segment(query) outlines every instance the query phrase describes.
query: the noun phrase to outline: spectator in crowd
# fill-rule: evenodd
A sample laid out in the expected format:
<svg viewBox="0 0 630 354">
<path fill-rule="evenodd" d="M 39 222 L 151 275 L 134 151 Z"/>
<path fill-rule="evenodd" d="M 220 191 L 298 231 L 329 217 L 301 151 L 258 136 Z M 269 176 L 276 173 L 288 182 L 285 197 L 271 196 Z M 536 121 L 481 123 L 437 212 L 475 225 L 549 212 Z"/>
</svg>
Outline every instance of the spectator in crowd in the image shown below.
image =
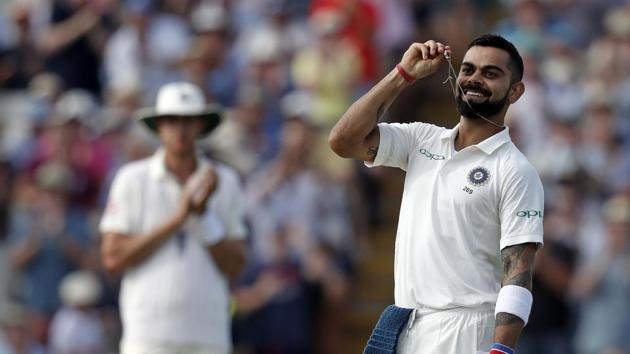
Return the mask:
<svg viewBox="0 0 630 354">
<path fill-rule="evenodd" d="M 325 174 L 312 165 L 313 141 L 317 128 L 306 103 L 309 94 L 302 92 L 295 92 L 285 96 L 285 110 L 280 151 L 276 158 L 250 177 L 247 186 L 248 209 L 254 234 L 253 245 L 256 256 L 264 259 L 268 253 L 266 235 L 271 235 L 277 227 L 281 227 L 290 220 L 302 232 L 295 232 L 291 237 L 292 252 L 300 259 L 307 260 L 307 255 L 323 243 L 328 243 L 332 247 L 338 246 L 339 253 L 349 252 L 350 233 L 349 221 L 341 215 L 345 212 L 343 205 L 332 212 L 326 202 L 332 199 L 330 194 L 325 192 L 333 182 L 327 178 Z M 322 232 L 327 222 L 338 222 L 335 234 L 326 234 Z M 298 103 L 297 107 L 287 103 Z"/>
<path fill-rule="evenodd" d="M 155 98 L 157 91 L 163 84 L 179 79 L 179 64 L 186 54 L 190 47 L 192 38 L 192 29 L 187 19 L 190 1 L 165 1 L 155 2 L 144 0 L 125 1 L 123 24 L 107 41 L 105 51 L 105 67 L 109 85 L 114 87 L 132 85 L 140 87 L 143 95 L 143 102 L 152 102 Z"/>
<path fill-rule="evenodd" d="M 198 153 L 195 142 L 209 133 L 220 123 L 221 117 L 216 106 L 208 106 L 200 89 L 189 83 L 178 82 L 165 85 L 160 90 L 155 108 L 139 112 L 140 120 L 160 137 L 161 148 L 151 157 L 124 165 L 114 179 L 99 228 L 103 236 L 101 247 L 104 266 L 110 271 L 123 273 L 120 297 L 123 326 L 121 353 L 127 354 L 159 352 L 226 353 L 231 352 L 228 281 L 238 275 L 244 262 L 244 236 L 243 209 L 239 180 L 235 172 L 226 166 L 213 163 Z"/>
<path fill-rule="evenodd" d="M 579 188 L 577 184 L 567 177 L 556 190 L 545 210 L 545 245 L 538 253 L 533 275 L 534 303 L 527 328 L 522 334 L 519 340 L 519 353 L 528 354 L 547 352 L 572 354 L 569 328 L 572 326 L 572 311 L 568 297 L 570 285 L 577 256 L 577 245 L 576 238 L 581 210 Z"/>
<path fill-rule="evenodd" d="M 140 38 L 146 41 L 145 46 L 133 54 L 140 55 L 142 65 L 141 67 L 142 91 L 145 95 L 144 103 L 153 102 L 160 87 L 167 83 L 179 80 L 180 76 L 179 64 L 191 46 L 193 36 L 192 28 L 188 20 L 191 0 L 166 0 L 157 2 L 154 11 L 148 19 L 145 31 Z"/>
<path fill-rule="evenodd" d="M 105 177 L 111 160 L 109 151 L 104 150 L 94 139 L 97 125 L 101 123 L 98 119 L 98 106 L 93 96 L 84 90 L 75 89 L 65 92 L 57 101 L 44 133 L 36 140 L 29 168 L 34 169 L 41 165 L 51 161 L 57 161 L 69 167 L 73 175 L 73 184 L 70 191 L 73 205 L 92 206 L 96 203 L 102 182 Z"/>
<path fill-rule="evenodd" d="M 141 90 L 145 89 L 145 65 L 149 64 L 148 46 L 147 37 L 152 18 L 153 2 L 144 0 L 123 1 L 121 12 L 123 13 L 120 25 L 108 38 L 103 51 L 103 70 L 107 87 L 114 90 L 120 87 L 136 87 Z"/>
<path fill-rule="evenodd" d="M 0 65 L 3 69 L 0 75 L 0 81 L 3 87 L 14 89 L 23 89 L 27 87 L 29 82 L 38 72 L 42 71 L 43 65 L 43 59 L 39 52 L 36 44 L 34 40 L 32 21 L 30 10 L 26 2 L 14 2 L 10 4 L 9 14 L 14 26 L 16 34 L 11 49 L 0 49 Z"/>
<path fill-rule="evenodd" d="M 97 95 L 101 93 L 102 84 L 99 79 L 99 72 L 101 61 L 101 54 L 112 24 L 112 12 L 114 8 L 114 1 L 55 0 L 43 5 L 42 11 L 35 24 L 38 49 L 43 53 L 46 69 L 60 76 L 66 88 L 81 88 Z"/>
<path fill-rule="evenodd" d="M 332 12 L 337 14 L 340 18 L 341 25 L 338 29 L 342 38 L 350 43 L 354 50 L 359 56 L 360 65 L 358 67 L 360 74 L 360 81 L 366 89 L 378 79 L 377 71 L 379 66 L 379 62 L 373 37 L 376 29 L 379 27 L 380 20 L 377 6 L 371 1 L 361 0 L 316 0 L 311 3 L 311 15 L 315 17 L 319 16 L 320 11 L 323 13 Z"/>
<path fill-rule="evenodd" d="M 250 264 L 237 284 L 234 294 L 236 305 L 235 334 L 235 345 L 239 353 L 250 353 L 305 354 L 312 353 L 315 344 L 314 323 L 316 315 L 314 290 L 303 274 L 299 259 L 294 256 L 290 244 L 295 232 L 289 225 L 269 237 L 268 242 L 269 253 L 264 261 L 255 261 Z"/>
<path fill-rule="evenodd" d="M 22 273 L 24 281 L 20 290 L 28 315 L 29 326 L 34 326 L 36 337 L 42 345 L 46 344 L 49 321 L 60 305 L 57 289 L 63 277 L 71 271 L 82 266 L 86 250 L 89 248 L 91 239 L 86 217 L 83 211 L 71 207 L 69 187 L 74 184 L 73 175 L 69 167 L 59 162 L 50 162 L 39 167 L 35 173 L 35 184 L 30 186 L 28 182 L 21 186 L 16 202 L 22 200 L 21 208 L 13 210 L 9 240 L 12 249 L 10 255 L 13 268 Z"/>
<path fill-rule="evenodd" d="M 9 297 L 9 293 L 13 276 L 9 259 L 9 246 L 7 240 L 7 236 L 9 229 L 11 202 L 11 196 L 13 188 L 14 171 L 9 163 L 0 159 L 0 269 L 5 269 L 0 274 L 0 304 L 7 302 Z"/>
<path fill-rule="evenodd" d="M 344 24 L 342 14 L 333 10 L 321 10 L 312 15 L 310 20 L 313 31 L 316 35 L 316 42 L 297 53 L 292 65 L 292 73 L 297 85 L 301 88 L 312 92 L 314 101 L 312 114 L 315 121 L 329 128 L 351 101 L 361 69 L 358 54 L 349 42 L 342 40 L 340 34 Z"/>
<path fill-rule="evenodd" d="M 546 16 L 545 3 L 539 0 L 520 0 L 512 2 L 512 9 L 514 16 L 506 18 L 499 26 L 498 31 L 502 33 L 519 48 L 524 51 L 537 54 L 541 54 L 545 48 L 545 36 L 552 31 L 552 26 Z"/>
<path fill-rule="evenodd" d="M 63 305 L 55 314 L 50 329 L 50 354 L 99 354 L 105 352 L 103 330 L 99 312 L 94 309 L 101 296 L 102 287 L 96 275 L 88 271 L 76 271 L 65 276 L 60 285 L 59 292 Z"/>
<path fill-rule="evenodd" d="M 279 155 L 250 178 L 246 192 L 248 200 L 248 218 L 252 227 L 252 256 L 254 261 L 243 281 L 244 289 L 237 290 L 237 300 L 242 296 L 245 300 L 244 309 L 258 310 L 251 320 L 260 321 L 250 329 L 259 339 L 251 339 L 255 347 L 259 346 L 263 352 L 279 346 L 282 353 L 310 352 L 316 343 L 325 348 L 324 352 L 333 352 L 339 344 L 338 336 L 343 327 L 343 321 L 338 315 L 348 295 L 353 243 L 352 225 L 344 189 L 312 166 L 312 143 L 316 128 L 303 96 L 308 94 L 304 92 L 295 92 L 283 97 L 284 118 Z M 292 323 L 281 327 L 264 325 L 268 321 L 279 321 L 289 307 L 296 316 L 291 318 Z M 320 315 L 322 335 L 318 337 L 313 336 L 312 322 L 316 314 Z M 313 304 L 314 300 L 319 300 L 320 305 Z M 298 106 L 288 104 L 300 102 Z M 251 305 L 252 297 L 257 300 Z"/>
<path fill-rule="evenodd" d="M 231 30 L 227 11 L 219 4 L 202 0 L 191 14 L 191 21 L 196 35 L 197 57 L 200 61 L 199 65 L 203 65 L 207 69 L 207 73 L 202 73 L 199 77 L 190 79 L 204 80 L 202 88 L 207 92 L 209 99 L 228 107 L 233 107 L 236 103 L 239 84 L 239 66 L 238 55 L 232 48 L 233 34 Z"/>
<path fill-rule="evenodd" d="M 271 138 L 265 133 L 263 123 L 264 98 L 262 88 L 257 85 L 250 84 L 240 86 L 236 106 L 226 114 L 227 118 L 217 129 L 217 133 L 210 136 L 207 142 L 212 155 L 219 160 L 236 168 L 238 172 L 245 176 L 249 176 L 263 163 L 273 157 Z"/>
<path fill-rule="evenodd" d="M 4 354 L 46 354 L 45 347 L 37 343 L 32 336 L 32 332 L 29 330 L 26 311 L 22 305 L 11 302 L 0 304 L 0 352 Z"/>
<path fill-rule="evenodd" d="M 327 140 L 327 133 L 334 123 L 349 105 L 359 82 L 361 71 L 361 60 L 354 46 L 347 40 L 343 40 L 341 34 L 345 19 L 339 10 L 319 10 L 312 15 L 310 20 L 313 31 L 316 35 L 316 41 L 311 45 L 303 49 L 297 53 L 292 63 L 292 73 L 298 87 L 312 93 L 311 114 L 314 121 L 321 126 L 321 130 L 313 142 L 315 146 L 315 154 L 319 164 L 325 169 L 327 173 L 341 180 L 349 179 L 352 174 L 352 163 L 339 159 L 328 149 Z"/>
<path fill-rule="evenodd" d="M 572 296 L 581 302 L 575 339 L 575 346 L 577 354 L 624 353 L 630 351 L 626 330 L 630 313 L 630 266 L 629 241 L 630 229 L 630 198 L 625 194 L 618 194 L 608 199 L 604 205 L 602 211 L 607 231 L 606 248 L 597 258 L 579 270 L 574 280 Z"/>
<path fill-rule="evenodd" d="M 127 149 L 127 145 L 148 143 L 152 135 L 134 124 L 133 117 L 135 112 L 140 106 L 141 95 L 138 86 L 129 85 L 129 86 L 110 87 L 106 95 L 101 113 L 99 134 L 95 138 L 95 144 L 109 153 L 109 160 L 106 167 L 107 171 L 104 173 L 108 182 L 115 171 L 125 163 L 137 159 L 129 155 Z M 150 155 L 150 150 L 139 157 L 143 158 Z M 110 185 L 108 183 L 102 183 L 101 187 Z M 134 135 L 139 131 L 146 134 Z"/>
<path fill-rule="evenodd" d="M 283 96 L 292 90 L 293 86 L 292 78 L 290 74 L 288 59 L 282 55 L 280 39 L 276 32 L 269 30 L 254 31 L 251 36 L 244 39 L 244 66 L 241 79 L 260 88 L 262 99 L 262 128 L 270 144 L 272 154 L 276 154 L 278 150 L 282 120 L 280 101 Z"/>
</svg>

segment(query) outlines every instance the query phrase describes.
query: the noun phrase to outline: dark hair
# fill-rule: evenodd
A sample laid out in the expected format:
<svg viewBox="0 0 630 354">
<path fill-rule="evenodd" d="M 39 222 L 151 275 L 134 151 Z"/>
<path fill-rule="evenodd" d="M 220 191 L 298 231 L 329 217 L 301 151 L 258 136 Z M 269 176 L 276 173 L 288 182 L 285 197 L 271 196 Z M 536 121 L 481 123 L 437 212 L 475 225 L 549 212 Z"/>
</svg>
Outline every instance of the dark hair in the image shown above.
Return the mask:
<svg viewBox="0 0 630 354">
<path fill-rule="evenodd" d="M 492 47 L 504 50 L 510 55 L 510 61 L 509 65 L 513 75 L 513 82 L 517 82 L 522 80 L 524 69 L 523 60 L 515 46 L 503 37 L 495 34 L 486 34 L 475 39 L 469 44 L 468 49 L 474 46 Z"/>
</svg>

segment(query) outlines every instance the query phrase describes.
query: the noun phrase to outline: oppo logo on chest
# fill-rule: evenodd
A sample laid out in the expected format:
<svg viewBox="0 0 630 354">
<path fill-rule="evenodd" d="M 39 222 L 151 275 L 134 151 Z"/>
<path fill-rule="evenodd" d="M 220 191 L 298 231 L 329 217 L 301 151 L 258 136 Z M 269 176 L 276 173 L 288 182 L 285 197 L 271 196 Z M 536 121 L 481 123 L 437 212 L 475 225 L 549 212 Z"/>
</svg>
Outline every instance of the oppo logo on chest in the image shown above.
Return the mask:
<svg viewBox="0 0 630 354">
<path fill-rule="evenodd" d="M 445 156 L 443 155 L 435 154 L 423 148 L 422 148 L 418 150 L 420 154 L 430 160 L 445 160 Z"/>
</svg>

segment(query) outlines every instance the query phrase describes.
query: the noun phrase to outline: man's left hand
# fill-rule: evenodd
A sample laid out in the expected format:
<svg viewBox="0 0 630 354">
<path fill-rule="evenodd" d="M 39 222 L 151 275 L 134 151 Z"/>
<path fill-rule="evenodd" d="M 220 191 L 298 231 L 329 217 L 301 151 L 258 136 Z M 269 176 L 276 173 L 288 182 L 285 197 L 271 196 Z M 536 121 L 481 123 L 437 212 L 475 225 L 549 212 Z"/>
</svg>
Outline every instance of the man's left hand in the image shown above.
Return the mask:
<svg viewBox="0 0 630 354">
<path fill-rule="evenodd" d="M 209 166 L 202 171 L 190 178 L 186 184 L 185 188 L 189 188 L 192 194 L 190 202 L 191 211 L 199 216 L 204 213 L 206 209 L 207 201 L 217 188 L 218 182 L 218 176 L 214 168 Z"/>
</svg>

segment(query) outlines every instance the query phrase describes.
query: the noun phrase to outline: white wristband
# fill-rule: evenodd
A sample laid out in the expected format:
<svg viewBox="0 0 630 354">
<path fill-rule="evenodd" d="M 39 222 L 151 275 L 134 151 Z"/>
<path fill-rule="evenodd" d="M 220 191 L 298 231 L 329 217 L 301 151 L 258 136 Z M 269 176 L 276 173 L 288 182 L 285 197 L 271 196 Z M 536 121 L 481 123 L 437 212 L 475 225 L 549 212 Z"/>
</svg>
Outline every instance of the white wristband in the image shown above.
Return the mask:
<svg viewBox="0 0 630 354">
<path fill-rule="evenodd" d="M 495 317 L 500 312 L 512 314 L 522 319 L 526 326 L 530 314 L 533 301 L 532 293 L 526 288 L 514 285 L 507 285 L 502 287 L 498 296 L 495 309 Z"/>
</svg>

